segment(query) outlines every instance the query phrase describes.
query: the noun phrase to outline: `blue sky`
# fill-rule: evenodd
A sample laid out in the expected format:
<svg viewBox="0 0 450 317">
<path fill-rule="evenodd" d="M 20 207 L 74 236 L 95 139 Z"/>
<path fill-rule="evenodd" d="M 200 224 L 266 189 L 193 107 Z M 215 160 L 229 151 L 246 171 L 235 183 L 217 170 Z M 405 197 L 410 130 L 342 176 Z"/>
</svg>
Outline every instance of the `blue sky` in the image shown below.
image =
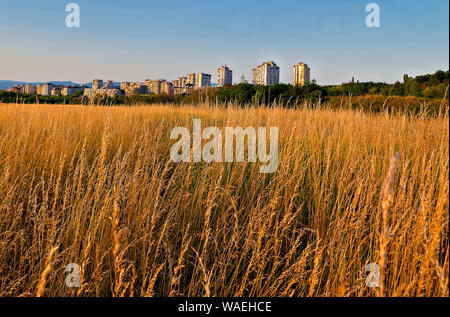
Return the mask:
<svg viewBox="0 0 450 317">
<path fill-rule="evenodd" d="M 110 79 L 116 81 L 140 81 L 159 78 L 171 80 L 191 72 L 210 72 L 214 83 L 217 79 L 217 68 L 225 63 L 233 70 L 236 83 L 244 73 L 247 79 L 251 80 L 251 69 L 266 60 L 274 60 L 281 68 L 281 82 L 292 83 L 292 66 L 302 60 L 311 67 L 311 76 L 321 84 L 348 82 L 353 76 L 360 81 L 379 81 L 392 82 L 402 79 L 403 74 L 416 75 L 449 69 L 449 2 L 445 0 L 367 0 L 314 0 L 229 0 L 225 1 L 185 0 L 136 0 L 130 1 L 108 0 L 0 0 L 0 33 L 2 37 L 0 52 L 0 79 L 30 81 L 71 80 L 77 82 L 87 82 L 95 78 Z M 81 28 L 67 28 L 65 6 L 71 2 L 79 4 L 81 12 Z M 377 3 L 381 10 L 381 28 L 367 28 L 365 6 L 371 2 Z"/>
</svg>

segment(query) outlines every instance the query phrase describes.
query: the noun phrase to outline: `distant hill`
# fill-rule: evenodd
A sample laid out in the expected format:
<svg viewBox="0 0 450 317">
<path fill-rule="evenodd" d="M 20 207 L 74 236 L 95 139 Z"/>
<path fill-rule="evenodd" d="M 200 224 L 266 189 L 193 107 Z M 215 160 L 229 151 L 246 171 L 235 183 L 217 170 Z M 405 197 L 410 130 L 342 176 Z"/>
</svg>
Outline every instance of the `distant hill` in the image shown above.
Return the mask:
<svg viewBox="0 0 450 317">
<path fill-rule="evenodd" d="M 71 81 L 59 81 L 39 82 L 26 82 L 16 81 L 4 80 L 0 80 L 0 90 L 5 90 L 16 85 L 23 85 L 30 84 L 35 85 L 47 83 L 51 83 L 55 85 L 60 85 L 64 86 L 73 85 L 80 85 L 80 83 L 75 83 Z M 92 82 L 88 82 L 90 83 L 81 84 L 87 87 L 92 88 Z M 119 82 L 113 82 L 115 87 L 120 87 L 121 83 Z M 213 87 L 217 87 L 217 83 L 211 83 L 212 88 Z"/>
<path fill-rule="evenodd" d="M 14 81 L 4 80 L 0 80 L 0 90 L 5 90 L 17 84 L 18 85 L 22 85 L 29 84 L 36 85 L 46 83 L 48 82 L 28 82 Z M 49 83 L 51 83 L 55 85 L 61 85 L 65 86 L 72 85 L 79 85 L 79 83 L 75 83 L 70 81 L 49 81 Z"/>
</svg>

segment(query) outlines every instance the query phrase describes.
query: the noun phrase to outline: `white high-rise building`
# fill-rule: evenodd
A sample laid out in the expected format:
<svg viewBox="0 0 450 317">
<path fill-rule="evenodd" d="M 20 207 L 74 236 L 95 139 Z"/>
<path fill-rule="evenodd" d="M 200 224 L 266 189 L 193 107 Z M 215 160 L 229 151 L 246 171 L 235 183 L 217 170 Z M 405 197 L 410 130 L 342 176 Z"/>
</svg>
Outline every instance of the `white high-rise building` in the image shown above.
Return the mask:
<svg viewBox="0 0 450 317">
<path fill-rule="evenodd" d="M 253 69 L 253 84 L 258 85 L 263 85 L 265 86 L 279 84 L 280 68 L 272 61 L 268 61 L 270 62 L 265 62 L 261 65 Z"/>
<path fill-rule="evenodd" d="M 225 84 L 232 85 L 232 72 L 227 66 L 223 66 L 218 69 L 218 87 L 223 87 Z"/>
</svg>

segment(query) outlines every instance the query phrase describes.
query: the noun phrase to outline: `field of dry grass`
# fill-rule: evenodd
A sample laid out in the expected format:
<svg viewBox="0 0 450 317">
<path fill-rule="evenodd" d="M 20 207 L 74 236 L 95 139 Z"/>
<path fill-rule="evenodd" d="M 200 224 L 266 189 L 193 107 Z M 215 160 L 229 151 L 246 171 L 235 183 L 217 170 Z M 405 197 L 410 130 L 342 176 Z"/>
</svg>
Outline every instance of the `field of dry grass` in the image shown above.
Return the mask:
<svg viewBox="0 0 450 317">
<path fill-rule="evenodd" d="M 142 107 L 95 107 L 4 104 L 0 109 L 0 296 L 448 296 L 449 252 L 449 119 L 447 114 L 436 117 L 372 114 L 348 110 L 305 109 L 295 110 L 152 106 Z M 192 127 L 193 118 L 201 118 L 204 126 L 279 126 L 279 168 L 275 174 L 260 174 L 258 163 L 172 163 L 169 158 L 171 129 L 177 126 Z M 67 288 L 65 266 L 71 262 L 81 265 L 81 288 Z M 380 288 L 366 287 L 366 265 L 375 262 L 381 269 Z"/>
</svg>

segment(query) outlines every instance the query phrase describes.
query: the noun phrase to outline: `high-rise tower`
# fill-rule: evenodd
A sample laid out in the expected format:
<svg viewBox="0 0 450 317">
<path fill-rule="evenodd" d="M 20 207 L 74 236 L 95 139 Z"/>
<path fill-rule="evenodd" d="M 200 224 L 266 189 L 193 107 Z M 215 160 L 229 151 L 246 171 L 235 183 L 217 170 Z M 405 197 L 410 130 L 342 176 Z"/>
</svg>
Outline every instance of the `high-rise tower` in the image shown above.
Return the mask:
<svg viewBox="0 0 450 317">
<path fill-rule="evenodd" d="M 307 64 L 300 62 L 299 64 L 295 65 L 294 66 L 294 78 L 293 82 L 294 86 L 303 86 L 310 81 L 310 69 Z"/>
</svg>

